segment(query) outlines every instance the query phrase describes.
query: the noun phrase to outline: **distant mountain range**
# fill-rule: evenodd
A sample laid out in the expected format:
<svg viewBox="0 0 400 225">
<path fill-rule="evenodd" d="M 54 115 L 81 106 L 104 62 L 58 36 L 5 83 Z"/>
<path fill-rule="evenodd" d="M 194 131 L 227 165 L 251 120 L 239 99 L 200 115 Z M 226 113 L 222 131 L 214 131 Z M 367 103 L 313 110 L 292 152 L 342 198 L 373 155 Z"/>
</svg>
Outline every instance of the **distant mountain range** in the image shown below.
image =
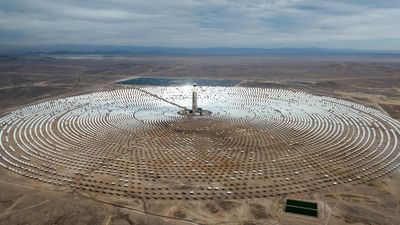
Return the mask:
<svg viewBox="0 0 400 225">
<path fill-rule="evenodd" d="M 97 55 L 112 56 L 116 55 L 131 56 L 137 55 L 138 56 L 224 56 L 243 56 L 247 55 L 262 56 L 391 56 L 400 57 L 400 51 L 372 50 L 340 49 L 316 48 L 310 47 L 312 48 L 180 48 L 158 47 L 119 46 L 105 45 L 46 45 L 24 46 L 14 46 L 0 45 L 0 55 L 86 55 Z"/>
</svg>

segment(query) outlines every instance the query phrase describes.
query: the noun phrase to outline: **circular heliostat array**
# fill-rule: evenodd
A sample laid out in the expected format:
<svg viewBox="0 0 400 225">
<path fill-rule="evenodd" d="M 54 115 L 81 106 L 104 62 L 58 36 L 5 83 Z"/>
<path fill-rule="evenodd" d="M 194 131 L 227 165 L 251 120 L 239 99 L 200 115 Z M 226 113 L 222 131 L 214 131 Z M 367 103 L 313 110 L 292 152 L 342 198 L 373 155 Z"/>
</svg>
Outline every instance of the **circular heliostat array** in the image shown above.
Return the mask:
<svg viewBox="0 0 400 225">
<path fill-rule="evenodd" d="M 78 189 L 121 196 L 151 199 L 206 199 L 263 197 L 316 190 L 325 187 L 346 183 L 359 184 L 381 176 L 399 167 L 400 153 L 398 142 L 400 131 L 400 123 L 380 111 L 350 102 L 330 97 L 324 97 L 286 90 L 231 87 L 204 87 L 199 90 L 199 106 L 213 113 L 203 116 L 179 115 L 177 105 L 191 106 L 190 88 L 180 87 L 150 87 L 136 88 L 94 93 L 45 102 L 13 111 L 0 119 L 1 156 L 0 165 L 23 176 L 50 184 L 70 186 Z"/>
</svg>

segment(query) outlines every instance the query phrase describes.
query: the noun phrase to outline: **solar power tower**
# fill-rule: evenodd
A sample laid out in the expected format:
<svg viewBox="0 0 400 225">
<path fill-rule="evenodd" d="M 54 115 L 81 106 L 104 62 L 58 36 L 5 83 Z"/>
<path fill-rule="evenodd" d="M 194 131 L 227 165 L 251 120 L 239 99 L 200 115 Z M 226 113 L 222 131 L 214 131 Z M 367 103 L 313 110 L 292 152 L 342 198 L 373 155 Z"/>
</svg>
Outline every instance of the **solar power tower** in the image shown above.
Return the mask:
<svg viewBox="0 0 400 225">
<path fill-rule="evenodd" d="M 196 83 L 193 84 L 192 95 L 192 113 L 196 113 L 197 111 L 197 89 L 196 85 L 197 87 Z"/>
</svg>

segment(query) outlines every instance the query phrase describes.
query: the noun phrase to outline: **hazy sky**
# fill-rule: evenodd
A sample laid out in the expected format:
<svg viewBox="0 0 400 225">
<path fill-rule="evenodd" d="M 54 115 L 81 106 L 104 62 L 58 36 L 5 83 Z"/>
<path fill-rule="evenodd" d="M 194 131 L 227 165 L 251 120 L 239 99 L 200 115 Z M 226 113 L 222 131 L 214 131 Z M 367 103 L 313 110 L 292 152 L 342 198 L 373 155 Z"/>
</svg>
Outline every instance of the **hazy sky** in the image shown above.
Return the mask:
<svg viewBox="0 0 400 225">
<path fill-rule="evenodd" d="M 258 47 L 267 48 L 290 47 L 317 47 L 400 50 L 400 0 L 394 0 L 279 0 L 125 0 L 0 0 L 0 44 L 92 44 L 185 47 Z"/>
</svg>

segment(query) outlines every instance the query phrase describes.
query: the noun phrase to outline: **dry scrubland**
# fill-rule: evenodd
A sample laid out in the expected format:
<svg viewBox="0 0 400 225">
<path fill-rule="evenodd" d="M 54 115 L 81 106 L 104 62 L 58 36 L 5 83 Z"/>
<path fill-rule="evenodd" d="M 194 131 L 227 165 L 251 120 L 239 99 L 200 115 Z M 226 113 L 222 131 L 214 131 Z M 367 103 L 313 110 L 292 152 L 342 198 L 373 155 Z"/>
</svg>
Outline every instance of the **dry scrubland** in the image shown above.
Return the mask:
<svg viewBox="0 0 400 225">
<path fill-rule="evenodd" d="M 0 59 L 0 105 L 2 115 L 22 106 L 52 99 L 102 90 L 120 89 L 120 85 L 111 84 L 119 80 L 137 77 L 188 77 L 218 79 L 242 79 L 241 86 L 280 88 L 302 91 L 318 95 L 333 96 L 357 102 L 389 113 L 393 118 L 400 119 L 400 59 L 385 58 L 302 58 L 240 57 L 173 57 L 87 58 L 5 58 Z M 169 200 L 151 199 L 145 200 L 121 196 L 98 194 L 64 186 L 58 187 L 41 183 L 15 175 L 7 170 L 0 169 L 0 224 L 233 224 L 333 224 L 400 224 L 400 170 L 373 181 L 358 185 L 344 184 L 302 193 L 263 198 L 202 200 Z M 321 211 L 318 219 L 296 216 L 282 212 L 282 201 L 287 197 L 313 200 L 319 203 Z"/>
</svg>

